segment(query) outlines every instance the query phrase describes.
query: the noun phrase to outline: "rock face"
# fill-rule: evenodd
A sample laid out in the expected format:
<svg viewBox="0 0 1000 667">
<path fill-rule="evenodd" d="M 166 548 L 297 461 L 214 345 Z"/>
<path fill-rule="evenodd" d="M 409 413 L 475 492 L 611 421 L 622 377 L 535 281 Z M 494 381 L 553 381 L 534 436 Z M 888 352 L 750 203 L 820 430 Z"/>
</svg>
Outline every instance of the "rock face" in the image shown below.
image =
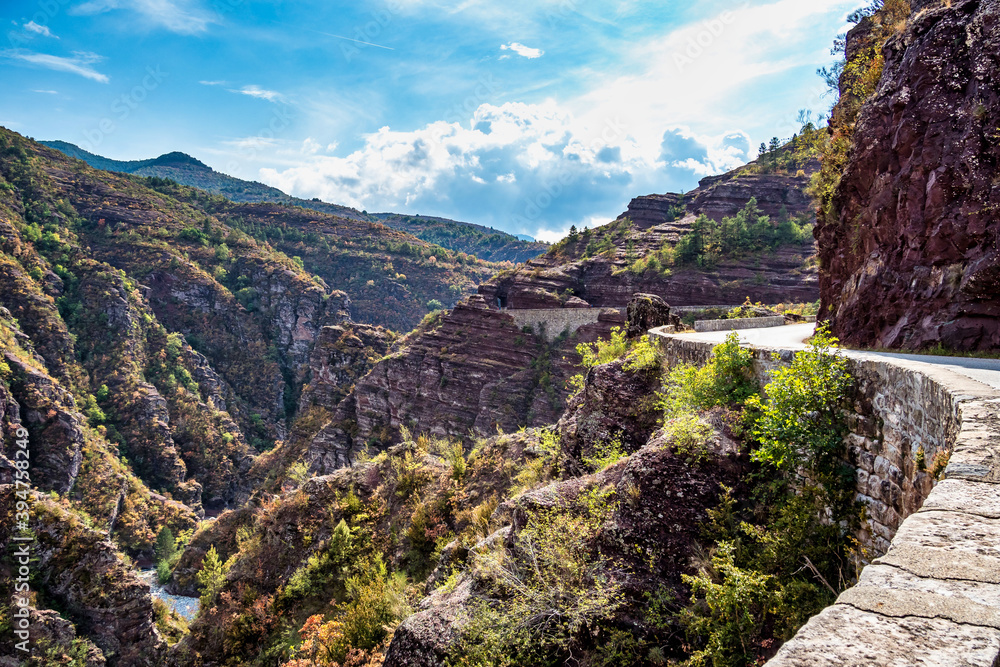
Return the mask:
<svg viewBox="0 0 1000 667">
<path fill-rule="evenodd" d="M 685 196 L 673 193 L 659 195 L 649 195 L 634 198 L 629 204 L 626 212 L 619 217 L 631 219 L 638 229 L 648 229 L 666 223 L 671 222 L 678 218 L 685 205 Z"/>
<path fill-rule="evenodd" d="M 614 442 L 618 443 L 624 453 L 631 453 L 644 446 L 655 429 L 661 415 L 656 398 L 661 382 L 658 367 L 642 371 L 626 370 L 622 361 L 593 367 L 587 374 L 583 391 L 573 397 L 557 426 L 560 437 L 565 468 L 579 474 L 584 473 L 583 459 L 594 456 L 598 449 Z"/>
<path fill-rule="evenodd" d="M 565 384 L 572 372 L 576 345 L 607 334 L 614 322 L 601 321 L 579 328 L 572 336 L 549 343 L 535 333 L 518 328 L 511 317 L 488 305 L 478 294 L 409 336 L 399 349 L 375 365 L 367 375 L 358 381 L 352 393 L 338 406 L 334 418 L 310 444 L 308 457 L 314 473 L 323 474 L 350 463 L 356 450 L 368 442 L 383 447 L 396 440 L 401 425 L 419 433 L 466 439 L 472 434 L 488 435 L 500 428 L 508 432 L 522 427 L 554 423 L 561 411 L 567 394 Z"/>
<path fill-rule="evenodd" d="M 87 652 L 88 664 L 102 664 L 107 657 L 108 664 L 123 667 L 161 665 L 167 645 L 154 626 L 152 601 L 148 588 L 122 559 L 104 535 L 86 527 L 78 517 L 43 496 L 35 496 L 32 503 L 33 529 L 37 540 L 31 545 L 38 560 L 34 566 L 38 576 L 31 585 L 60 608 L 72 624 L 50 611 L 36 612 L 45 618 L 49 637 L 60 644 L 77 634 L 84 635 L 98 647 L 103 656 Z M 11 544 L 15 498 L 12 486 L 0 488 L 0 515 L 4 519 L 0 531 L 0 542 Z M 10 573 L 8 569 L 5 584 L 12 591 Z"/>
<path fill-rule="evenodd" d="M 531 261 L 514 272 L 502 274 L 479 286 L 479 292 L 490 303 L 503 303 L 505 308 L 528 309 L 562 307 L 560 295 L 570 293 L 583 299 L 595 308 L 624 308 L 635 292 L 655 294 L 674 306 L 739 304 L 747 298 L 768 303 L 815 301 L 819 296 L 816 270 L 803 265 L 812 252 L 812 245 L 781 248 L 756 262 L 722 261 L 709 272 L 685 268 L 672 270 L 669 274 L 635 274 L 622 270 L 628 263 L 629 251 L 624 241 L 611 258 L 559 259 L 547 255 Z M 640 256 L 658 250 L 665 242 L 675 243 L 685 230 L 669 222 L 636 238 L 634 254 Z"/>
<path fill-rule="evenodd" d="M 318 405 L 332 410 L 349 394 L 358 380 L 365 376 L 375 363 L 386 354 L 396 338 L 395 334 L 380 327 L 359 324 L 323 327 L 312 349 L 310 359 L 310 379 L 301 401 L 302 406 Z"/>
<path fill-rule="evenodd" d="M 835 196 L 837 218 L 817 228 L 823 272 L 821 279 L 822 312 L 830 318 L 835 335 L 855 345 L 917 348 L 940 344 L 965 351 L 1000 348 L 1000 234 L 998 173 L 1000 154 L 996 137 L 1000 116 L 1000 9 L 994 1 L 965 0 L 946 3 L 914 2 L 914 11 L 905 30 L 885 44 L 885 67 L 875 95 L 863 107 L 855 131 L 851 156 Z M 863 24 L 849 35 L 849 42 L 864 38 Z"/>
<path fill-rule="evenodd" d="M 740 175 L 736 177 L 732 173 L 701 179 L 698 189 L 689 194 L 688 210 L 695 215 L 704 214 L 715 220 L 734 215 L 743 208 L 751 197 L 756 198 L 759 207 L 763 213 L 775 218 L 785 214 L 793 216 L 813 213 L 813 201 L 805 192 L 809 182 L 809 175 L 817 168 L 819 164 L 811 164 L 803 171 L 803 175 L 753 174 Z"/>
<path fill-rule="evenodd" d="M 626 332 L 629 338 L 635 338 L 645 335 L 650 329 L 662 326 L 675 325 L 680 324 L 680 317 L 670 314 L 670 306 L 661 298 L 655 295 L 645 294 L 635 294 L 627 305 L 626 316 L 627 328 Z"/>
<path fill-rule="evenodd" d="M 625 308 L 634 293 L 654 294 L 675 306 L 741 303 L 747 297 L 768 303 L 815 301 L 819 297 L 816 269 L 807 261 L 814 251 L 813 243 L 783 247 L 755 258 L 721 261 L 711 269 L 681 267 L 637 273 L 629 269 L 634 261 L 675 245 L 702 213 L 715 220 L 735 215 L 755 197 L 762 212 L 774 217 L 812 215 L 812 205 L 804 190 L 816 165 L 809 165 L 804 176 L 770 175 L 740 175 L 738 171 L 702 180 L 700 188 L 686 194 L 649 195 L 632 200 L 626 212 L 610 224 L 580 233 L 577 239 L 511 271 L 502 272 L 478 288 L 489 303 L 512 309 L 559 308 L 575 297 L 599 308 Z"/>
</svg>

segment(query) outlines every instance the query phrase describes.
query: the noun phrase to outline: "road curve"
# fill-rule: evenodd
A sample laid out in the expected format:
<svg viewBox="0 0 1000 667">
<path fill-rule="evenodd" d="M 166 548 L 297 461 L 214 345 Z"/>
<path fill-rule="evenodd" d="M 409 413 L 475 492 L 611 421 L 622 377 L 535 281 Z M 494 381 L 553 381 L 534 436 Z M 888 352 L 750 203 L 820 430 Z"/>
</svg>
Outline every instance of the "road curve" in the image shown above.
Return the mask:
<svg viewBox="0 0 1000 667">
<path fill-rule="evenodd" d="M 889 358 L 901 359 L 943 367 L 1000 391 L 1000 359 L 991 359 L 937 356 L 883 352 L 865 352 L 845 349 L 844 353 L 851 357 L 860 359 Z M 808 323 L 756 329 L 746 329 L 737 331 L 742 343 L 757 347 L 794 350 L 806 348 L 805 340 L 813 334 L 815 324 Z M 706 342 L 721 342 L 732 332 L 726 331 L 685 334 L 675 334 L 678 338 Z"/>
</svg>

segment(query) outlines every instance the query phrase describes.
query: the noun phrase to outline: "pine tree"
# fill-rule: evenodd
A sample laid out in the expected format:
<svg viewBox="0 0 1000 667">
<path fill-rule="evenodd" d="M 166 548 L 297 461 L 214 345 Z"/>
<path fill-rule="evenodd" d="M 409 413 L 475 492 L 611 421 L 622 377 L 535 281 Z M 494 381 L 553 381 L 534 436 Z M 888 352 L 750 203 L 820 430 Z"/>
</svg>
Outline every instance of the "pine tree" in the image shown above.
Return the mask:
<svg viewBox="0 0 1000 667">
<path fill-rule="evenodd" d="M 173 534 L 169 527 L 164 527 L 158 534 L 154 551 L 157 561 L 169 561 L 173 559 L 176 553 L 176 542 Z"/>
<path fill-rule="evenodd" d="M 578 237 L 578 231 L 575 225 L 571 225 L 569 232 L 569 240 L 574 243 Z"/>
<path fill-rule="evenodd" d="M 201 591 L 200 602 L 201 607 L 205 608 L 213 602 L 218 592 L 223 586 L 230 564 L 221 561 L 213 544 L 202 561 L 202 569 L 195 575 Z"/>
</svg>

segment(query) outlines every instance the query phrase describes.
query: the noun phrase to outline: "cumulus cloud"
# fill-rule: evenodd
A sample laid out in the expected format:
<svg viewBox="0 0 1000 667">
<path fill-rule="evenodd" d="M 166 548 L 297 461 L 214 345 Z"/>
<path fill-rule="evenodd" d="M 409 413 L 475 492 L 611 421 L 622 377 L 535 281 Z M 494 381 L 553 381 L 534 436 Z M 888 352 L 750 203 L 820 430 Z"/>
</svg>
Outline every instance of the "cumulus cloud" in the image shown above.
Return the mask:
<svg viewBox="0 0 1000 667">
<path fill-rule="evenodd" d="M 0 55 L 8 59 L 24 62 L 48 69 L 76 74 L 101 83 L 109 83 L 109 78 L 96 70 L 93 66 L 104 58 L 94 53 L 77 51 L 73 53 L 73 57 L 65 57 L 42 53 L 33 52 L 20 49 L 14 49 L 0 52 Z"/>
<path fill-rule="evenodd" d="M 663 144 L 671 147 L 670 159 L 649 161 L 625 129 L 611 122 L 594 127 L 582 122 L 551 101 L 534 105 L 515 103 L 481 105 L 467 124 L 438 121 L 413 131 L 401 132 L 385 127 L 365 137 L 363 146 L 344 157 L 312 153 L 305 163 L 285 169 L 261 169 L 260 179 L 296 196 L 319 198 L 369 210 L 397 210 L 468 218 L 467 211 L 478 211 L 475 221 L 542 238 L 558 237 L 571 224 L 592 224 L 595 219 L 605 222 L 618 215 L 638 191 L 689 190 L 707 171 L 728 168 L 738 156 L 730 153 L 724 138 L 698 138 L 680 129 L 664 135 Z"/>
<path fill-rule="evenodd" d="M 544 51 L 540 49 L 528 47 L 518 42 L 511 42 L 500 46 L 501 50 L 514 52 L 518 55 L 528 59 L 535 59 L 544 55 Z"/>
</svg>

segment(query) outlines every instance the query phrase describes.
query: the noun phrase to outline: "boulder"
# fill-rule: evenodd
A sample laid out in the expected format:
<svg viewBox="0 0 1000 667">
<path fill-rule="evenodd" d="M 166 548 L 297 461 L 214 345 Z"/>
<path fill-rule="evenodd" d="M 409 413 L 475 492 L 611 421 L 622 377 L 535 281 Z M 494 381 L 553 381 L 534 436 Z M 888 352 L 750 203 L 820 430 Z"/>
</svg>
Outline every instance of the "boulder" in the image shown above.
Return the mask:
<svg viewBox="0 0 1000 667">
<path fill-rule="evenodd" d="M 650 329 L 663 326 L 680 324 L 680 318 L 676 315 L 671 315 L 670 306 L 658 295 L 638 293 L 633 295 L 627 307 L 626 319 L 627 323 L 627 334 L 629 338 L 636 338 L 645 334 Z"/>
</svg>

